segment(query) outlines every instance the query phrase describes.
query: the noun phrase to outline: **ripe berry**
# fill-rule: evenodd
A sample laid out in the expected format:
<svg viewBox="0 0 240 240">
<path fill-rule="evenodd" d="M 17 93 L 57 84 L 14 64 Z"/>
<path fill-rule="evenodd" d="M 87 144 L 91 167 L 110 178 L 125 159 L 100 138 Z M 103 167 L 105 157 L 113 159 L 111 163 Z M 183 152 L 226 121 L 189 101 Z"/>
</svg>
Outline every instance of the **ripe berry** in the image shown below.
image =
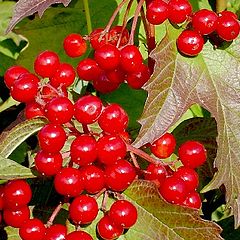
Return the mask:
<svg viewBox="0 0 240 240">
<path fill-rule="evenodd" d="M 94 54 L 94 58 L 100 67 L 105 70 L 111 70 L 117 68 L 120 62 L 120 51 L 115 46 L 108 44 L 107 44 L 97 49 Z"/>
<path fill-rule="evenodd" d="M 218 22 L 217 26 L 216 31 L 221 38 L 227 41 L 231 41 L 237 38 L 239 34 L 240 30 L 240 26 L 239 21 L 231 16 L 227 15 L 224 15 L 218 18 Z"/>
<path fill-rule="evenodd" d="M 116 200 L 112 205 L 109 211 L 109 216 L 115 224 L 119 225 L 125 228 L 129 228 L 133 226 L 136 223 L 137 219 L 137 210 L 135 206 L 131 203 L 129 201 L 123 200 Z"/>
<path fill-rule="evenodd" d="M 39 81 L 38 77 L 33 74 L 28 73 L 24 73 L 26 74 L 22 74 L 17 80 L 16 79 L 10 89 L 11 96 L 16 100 L 20 102 L 25 102 L 25 103 L 29 102 L 34 101 L 38 91 L 38 87 Z"/>
<path fill-rule="evenodd" d="M 176 172 L 174 173 L 174 177 L 182 179 L 184 182 L 185 180 L 186 185 L 188 189 L 188 192 L 195 191 L 198 186 L 199 182 L 198 174 L 197 173 L 194 169 L 183 166 L 179 168 L 178 168 Z"/>
<path fill-rule="evenodd" d="M 171 22 L 175 24 L 183 23 L 187 18 L 187 17 L 191 15 L 192 11 L 192 7 L 188 0 L 170 0 L 168 4 L 168 17 Z"/>
<path fill-rule="evenodd" d="M 47 77 L 52 77 L 54 73 L 58 67 L 60 63 L 60 61 L 58 55 L 54 52 L 46 50 L 46 51 L 40 53 L 36 58 L 34 64 L 34 69 L 37 74 L 44 78 Z"/>
<path fill-rule="evenodd" d="M 104 109 L 98 120 L 98 122 L 102 130 L 107 133 L 114 134 L 122 132 L 127 128 L 128 122 L 129 119 L 127 114 L 121 106 L 117 104 L 110 104 Z"/>
<path fill-rule="evenodd" d="M 98 28 L 93 31 L 92 32 L 89 37 L 90 37 L 90 42 L 93 49 L 98 50 L 96 49 L 100 48 L 107 43 L 106 36 L 102 36 L 101 35 L 101 34 L 103 30 L 102 28 Z M 101 37 L 100 39 L 100 35 Z"/>
<path fill-rule="evenodd" d="M 119 47 L 123 46 L 127 44 L 129 39 L 129 33 L 127 29 L 122 27 L 123 26 L 115 26 L 110 29 L 108 39 L 108 43 L 115 46 L 117 45 L 120 37 L 121 37 L 121 39 L 119 43 Z"/>
<path fill-rule="evenodd" d="M 166 133 L 152 143 L 150 148 L 152 153 L 157 157 L 160 158 L 168 158 L 174 151 L 176 145 L 176 141 L 174 136 L 170 133 Z"/>
<path fill-rule="evenodd" d="M 93 238 L 87 233 L 83 231 L 75 231 L 70 233 L 66 236 L 66 240 L 80 240 L 78 239 L 85 240 L 93 240 Z"/>
<path fill-rule="evenodd" d="M 186 184 L 183 180 L 172 176 L 165 179 L 165 181 L 161 184 L 159 189 L 160 193 L 164 199 L 168 202 L 176 204 L 179 204 L 183 202 L 187 195 L 188 191 Z"/>
<path fill-rule="evenodd" d="M 80 34 L 72 33 L 73 34 L 69 34 L 64 40 L 63 46 L 65 51 L 67 55 L 73 58 L 82 56 L 85 53 L 87 49 L 87 44 L 85 40 L 84 40 Z"/>
<path fill-rule="evenodd" d="M 200 166 L 205 162 L 207 158 L 207 154 L 206 150 L 202 144 L 196 141 L 187 141 L 180 146 L 178 150 L 178 155 L 180 159 L 184 166 L 192 168 L 196 168 Z"/>
<path fill-rule="evenodd" d="M 4 199 L 4 207 L 14 209 L 27 205 L 30 201 L 32 196 L 32 192 L 30 187 L 26 181 L 24 180 L 12 180 L 7 183 L 4 188 L 3 201 Z"/>
<path fill-rule="evenodd" d="M 47 103 L 53 99 L 53 98 L 58 97 L 68 97 L 68 93 L 66 87 L 64 86 L 60 87 L 60 85 L 56 90 L 56 88 L 49 84 L 44 86 L 43 86 L 40 92 L 41 93 L 41 97 L 44 102 Z"/>
<path fill-rule="evenodd" d="M 102 71 L 96 61 L 92 59 L 88 58 L 84 59 L 85 60 L 80 61 L 77 67 L 77 72 L 80 79 L 87 81 L 91 81 L 97 79 L 98 79 L 102 72 Z"/>
<path fill-rule="evenodd" d="M 4 209 L 3 214 L 3 218 L 6 224 L 13 227 L 18 228 L 20 228 L 30 217 L 30 211 L 28 207 L 26 206 L 24 206 L 15 210 L 9 209 Z"/>
<path fill-rule="evenodd" d="M 222 16 L 223 16 L 234 17 L 232 18 L 238 19 L 237 13 L 236 15 L 234 12 L 233 12 L 225 10 L 226 11 L 223 11 L 217 14 L 221 17 Z"/>
<path fill-rule="evenodd" d="M 51 124 L 47 124 L 39 131 L 38 135 L 38 139 L 40 147 L 40 148 L 46 152 L 51 153 L 56 153 L 60 151 L 64 145 L 67 138 L 66 134 L 63 128 L 59 125 L 50 123 Z"/>
<path fill-rule="evenodd" d="M 205 35 L 209 34 L 216 30 L 218 18 L 217 14 L 214 12 L 206 9 L 202 9 L 196 12 L 195 12 L 192 18 L 192 25 L 195 31 L 199 32 L 200 34 Z"/>
<path fill-rule="evenodd" d="M 56 70 L 53 75 L 50 79 L 50 84 L 56 88 L 60 86 L 64 86 L 67 87 L 73 84 L 74 80 L 75 80 L 76 74 L 74 69 L 72 66 L 72 65 L 65 63 L 61 63 Z"/>
<path fill-rule="evenodd" d="M 81 168 L 81 172 L 83 176 L 84 184 L 84 188 L 87 192 L 91 194 L 95 194 L 99 192 L 104 188 L 105 184 L 105 179 L 104 172 L 99 168 L 93 165 L 91 165 Z"/>
<path fill-rule="evenodd" d="M 128 45 L 121 49 L 121 54 L 120 63 L 123 70 L 127 72 L 134 72 L 138 71 L 140 66 L 142 65 L 142 60 L 143 62 L 142 56 L 139 50 L 136 46 L 132 45 Z"/>
<path fill-rule="evenodd" d="M 152 163 L 150 163 L 147 168 L 146 171 L 144 178 L 147 180 L 151 180 L 152 181 L 159 187 L 166 178 L 168 175 L 168 173 L 164 166 L 160 164 L 158 165 L 156 165 Z"/>
<path fill-rule="evenodd" d="M 13 84 L 22 74 L 27 73 L 28 73 L 28 70 L 25 68 L 21 66 L 19 66 L 15 65 L 17 66 L 13 66 L 9 68 L 8 68 L 4 75 L 4 81 L 7 87 L 10 88 Z"/>
<path fill-rule="evenodd" d="M 46 229 L 46 235 L 44 239 L 45 240 L 64 240 L 67 238 L 65 238 L 67 234 L 67 227 L 63 225 L 59 224 L 55 224 Z"/>
<path fill-rule="evenodd" d="M 45 240 L 45 230 L 46 230 L 44 225 L 39 219 L 35 218 L 33 219 L 31 219 L 27 220 L 19 230 L 19 234 L 22 239 L 25 240 Z"/>
<path fill-rule="evenodd" d="M 112 70 L 106 71 L 105 73 L 108 80 L 112 83 L 117 85 L 123 83 L 125 79 L 126 78 L 125 73 L 122 69 L 118 67 L 119 68 L 116 68 Z"/>
<path fill-rule="evenodd" d="M 35 166 L 37 170 L 37 171 L 46 176 L 51 176 L 55 175 L 59 172 L 62 167 L 62 165 L 63 159 L 61 154 L 59 153 L 48 153 L 43 151 L 39 151 L 36 156 L 35 159 Z"/>
<path fill-rule="evenodd" d="M 194 31 L 190 30 L 184 30 L 179 36 L 177 40 L 177 45 L 178 49 L 181 53 L 186 55 L 189 56 L 194 56 L 198 55 L 201 51 L 203 47 L 204 43 L 204 40 L 202 36 L 198 33 Z"/>
<path fill-rule="evenodd" d="M 101 238 L 102 238 L 105 240 L 111 240 L 116 239 L 121 235 L 123 234 L 123 227 L 114 223 L 112 219 L 107 215 L 105 215 L 105 216 L 101 218 L 97 225 L 97 230 Z"/>
<path fill-rule="evenodd" d="M 71 204 L 69 208 L 70 219 L 71 218 L 75 224 L 88 224 L 92 222 L 97 216 L 98 212 L 98 205 L 95 199 L 95 198 L 86 195 L 82 195 L 80 196 L 75 198 Z"/>
<path fill-rule="evenodd" d="M 123 191 L 132 183 L 136 176 L 136 173 L 134 168 L 128 161 L 124 160 L 118 160 L 117 162 L 111 165 L 108 165 L 105 170 L 105 179 L 107 187 L 114 191 Z"/>
<path fill-rule="evenodd" d="M 74 115 L 75 117 L 80 123 L 85 124 L 89 124 L 93 123 L 97 120 L 101 113 L 102 109 L 102 103 L 101 99 L 95 96 L 89 95 L 81 97 L 75 102 L 74 107 Z"/>
<path fill-rule="evenodd" d="M 26 119 L 32 119 L 32 118 L 44 116 L 44 113 L 42 108 L 41 105 L 34 101 L 30 102 L 29 101 L 26 105 L 25 110 L 25 115 Z"/>
<path fill-rule="evenodd" d="M 97 146 L 98 160 L 102 163 L 107 165 L 115 163 L 117 160 L 122 159 L 124 158 L 127 152 L 126 148 L 126 144 L 124 142 L 119 136 L 111 135 L 107 135 L 100 138 L 99 139 L 97 143 Z"/>
<path fill-rule="evenodd" d="M 82 192 L 84 187 L 83 185 L 83 181 L 82 176 L 79 170 L 69 167 L 68 168 L 64 168 L 59 172 L 56 175 L 54 179 L 54 185 L 55 189 L 59 194 L 64 195 L 71 197 L 74 197 L 80 195 Z"/>
<path fill-rule="evenodd" d="M 184 206 L 191 208 L 200 209 L 201 207 L 201 199 L 199 194 L 195 191 L 188 193 L 183 203 Z"/>
<path fill-rule="evenodd" d="M 3 196 L 4 192 L 4 185 L 0 185 L 0 211 L 3 210 L 4 206 L 4 200 Z M 0 222 L 1 224 L 1 220 Z"/>
<path fill-rule="evenodd" d="M 51 123 L 59 124 L 63 124 L 69 122 L 73 116 L 74 109 L 73 104 L 67 97 L 57 97 L 53 99 L 45 106 L 44 110 L 45 114 L 45 115 Z"/>
<path fill-rule="evenodd" d="M 154 25 L 158 25 L 164 22 L 168 17 L 168 4 L 161 0 L 153 0 L 148 4 L 146 13 L 146 17 L 149 22 Z"/>
<path fill-rule="evenodd" d="M 71 160 L 77 164 L 81 166 L 84 166 L 89 164 L 95 161 L 97 157 L 97 152 L 96 145 L 97 143 L 94 137 L 86 135 L 82 135 L 74 139 L 74 140 L 71 145 L 70 152 L 71 156 Z"/>
</svg>

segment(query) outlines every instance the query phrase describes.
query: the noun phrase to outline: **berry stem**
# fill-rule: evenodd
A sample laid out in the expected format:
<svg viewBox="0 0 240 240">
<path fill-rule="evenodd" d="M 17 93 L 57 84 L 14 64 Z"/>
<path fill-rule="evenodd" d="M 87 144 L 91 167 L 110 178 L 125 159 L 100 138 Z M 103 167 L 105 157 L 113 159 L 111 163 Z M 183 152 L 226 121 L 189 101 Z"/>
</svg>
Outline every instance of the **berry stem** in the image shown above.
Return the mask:
<svg viewBox="0 0 240 240">
<path fill-rule="evenodd" d="M 216 12 L 218 13 L 225 10 L 227 7 L 227 0 L 216 0 Z"/>
<path fill-rule="evenodd" d="M 134 37 L 137 24 L 139 13 L 140 15 L 141 9 L 142 7 L 144 2 L 146 1 L 144 0 L 140 0 L 138 4 L 135 12 L 133 21 L 129 40 L 129 45 L 133 45 L 134 43 Z"/>
<path fill-rule="evenodd" d="M 140 169 L 140 167 L 138 163 L 134 153 L 132 152 L 130 152 L 130 155 L 134 165 L 137 169 Z"/>
<path fill-rule="evenodd" d="M 90 12 L 88 0 L 83 0 L 83 2 L 85 13 L 87 25 L 88 33 L 89 35 L 92 31 L 92 26 Z"/>
<path fill-rule="evenodd" d="M 103 188 L 102 190 L 95 195 L 94 196 L 95 199 L 97 200 L 106 190 L 106 188 Z"/>
<path fill-rule="evenodd" d="M 55 209 L 49 219 L 46 225 L 48 227 L 50 227 L 53 223 L 54 220 L 60 211 L 62 207 L 63 203 L 61 201 L 59 204 Z"/>
<path fill-rule="evenodd" d="M 127 152 L 128 151 L 132 152 L 142 158 L 151 163 L 156 164 L 169 165 L 164 163 L 160 160 L 157 160 L 153 158 L 145 152 L 140 149 L 136 148 L 131 145 L 126 143 L 127 148 Z"/>
<path fill-rule="evenodd" d="M 107 206 L 108 195 L 108 191 L 105 191 L 104 194 L 101 206 L 101 210 L 105 213 L 107 211 L 106 204 Z"/>
</svg>

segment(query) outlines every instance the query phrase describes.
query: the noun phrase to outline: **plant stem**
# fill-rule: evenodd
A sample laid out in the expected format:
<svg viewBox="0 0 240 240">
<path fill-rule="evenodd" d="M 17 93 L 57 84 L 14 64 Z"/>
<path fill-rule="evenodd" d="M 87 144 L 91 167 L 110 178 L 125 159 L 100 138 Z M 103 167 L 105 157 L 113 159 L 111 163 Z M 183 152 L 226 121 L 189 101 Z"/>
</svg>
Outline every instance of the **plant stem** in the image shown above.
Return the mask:
<svg viewBox="0 0 240 240">
<path fill-rule="evenodd" d="M 92 26 L 90 12 L 88 0 L 83 0 L 84 7 L 86 19 L 87 25 L 88 33 L 89 35 L 92 31 Z"/>
<path fill-rule="evenodd" d="M 218 13 L 225 10 L 227 7 L 227 0 L 216 0 L 216 12 Z"/>
<path fill-rule="evenodd" d="M 63 203 L 60 202 L 59 204 L 55 209 L 49 219 L 46 225 L 48 226 L 46 227 L 50 227 L 52 225 L 55 218 L 60 211 L 62 207 Z"/>
</svg>

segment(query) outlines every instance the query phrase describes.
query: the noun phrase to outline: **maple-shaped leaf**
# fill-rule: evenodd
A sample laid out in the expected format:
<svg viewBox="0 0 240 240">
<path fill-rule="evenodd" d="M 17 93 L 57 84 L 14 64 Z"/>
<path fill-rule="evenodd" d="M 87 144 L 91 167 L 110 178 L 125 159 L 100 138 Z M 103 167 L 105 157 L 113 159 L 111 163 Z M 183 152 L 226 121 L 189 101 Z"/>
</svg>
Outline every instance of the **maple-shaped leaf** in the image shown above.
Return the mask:
<svg viewBox="0 0 240 240">
<path fill-rule="evenodd" d="M 6 31 L 6 33 L 10 32 L 18 22 L 22 20 L 22 19 L 35 13 L 38 12 L 39 16 L 41 17 L 46 9 L 51 5 L 56 3 L 60 3 L 64 4 L 65 8 L 71 1 L 72 0 L 19 0 L 16 4 L 14 10 L 13 16 L 10 22 Z"/>
<path fill-rule="evenodd" d="M 228 206 L 232 207 L 235 218 L 235 227 L 240 225 L 240 138 L 240 39 L 234 40 L 228 48 L 214 50 L 212 45 L 208 41 L 204 46 L 203 51 L 196 57 L 185 57 L 178 53 L 176 45 L 176 39 L 181 32 L 168 25 L 167 33 L 165 37 L 156 49 L 152 52 L 151 57 L 156 60 L 156 64 L 154 72 L 150 80 L 145 87 L 148 92 L 148 96 L 140 122 L 142 127 L 134 145 L 138 147 L 153 141 L 167 131 L 169 127 L 173 125 L 192 104 L 197 103 L 209 111 L 216 120 L 218 133 L 217 141 L 218 147 L 217 155 L 214 164 L 218 171 L 215 174 L 213 179 L 204 190 L 205 191 L 217 188 L 224 183 L 226 190 L 226 199 Z"/>
</svg>

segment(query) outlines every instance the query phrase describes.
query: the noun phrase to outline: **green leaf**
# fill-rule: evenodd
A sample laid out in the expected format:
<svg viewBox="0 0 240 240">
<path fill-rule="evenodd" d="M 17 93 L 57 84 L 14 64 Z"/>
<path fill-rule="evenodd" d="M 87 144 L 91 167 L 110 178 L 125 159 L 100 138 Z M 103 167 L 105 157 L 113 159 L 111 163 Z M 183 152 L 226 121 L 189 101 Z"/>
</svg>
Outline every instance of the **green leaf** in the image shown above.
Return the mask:
<svg viewBox="0 0 240 240">
<path fill-rule="evenodd" d="M 12 98 L 13 97 L 9 97 L 7 100 L 0 105 L 0 112 L 2 112 L 11 107 L 17 105 L 21 104 L 20 103 Z"/>
<path fill-rule="evenodd" d="M 17 125 L 10 130 L 8 131 L 3 132 L 0 136 L 0 154 L 1 156 L 6 158 L 23 142 L 30 136 L 38 131 L 46 124 L 46 119 L 37 118 L 35 119 L 27 120 Z"/>
<path fill-rule="evenodd" d="M 25 179 L 27 178 L 31 178 L 35 177 L 35 176 L 30 169 L 23 166 L 19 164 L 12 160 L 5 158 L 0 155 L 0 179 L 5 180 L 17 179 L 21 178 Z"/>
<path fill-rule="evenodd" d="M 213 46 L 208 42 L 204 46 L 202 53 L 196 57 L 188 58 L 179 54 L 176 47 L 176 38 L 181 32 L 168 25 L 168 33 L 164 39 L 153 52 L 152 56 L 156 61 L 156 65 L 154 73 L 145 88 L 148 92 L 148 96 L 140 123 L 143 125 L 135 145 L 138 147 L 153 141 L 160 136 L 179 120 L 182 115 L 192 104 L 197 103 L 210 112 L 217 122 L 218 136 L 217 140 L 218 146 L 217 156 L 214 165 L 218 170 L 210 184 L 204 189 L 207 191 L 217 188 L 224 184 L 226 188 L 226 196 L 227 204 L 232 207 L 235 217 L 235 222 L 236 226 L 240 226 L 240 203 L 239 199 L 240 189 L 239 154 L 240 156 L 240 130 L 239 126 L 240 106 L 239 70 L 240 68 L 240 37 L 236 40 L 227 48 L 214 50 Z"/>
</svg>

